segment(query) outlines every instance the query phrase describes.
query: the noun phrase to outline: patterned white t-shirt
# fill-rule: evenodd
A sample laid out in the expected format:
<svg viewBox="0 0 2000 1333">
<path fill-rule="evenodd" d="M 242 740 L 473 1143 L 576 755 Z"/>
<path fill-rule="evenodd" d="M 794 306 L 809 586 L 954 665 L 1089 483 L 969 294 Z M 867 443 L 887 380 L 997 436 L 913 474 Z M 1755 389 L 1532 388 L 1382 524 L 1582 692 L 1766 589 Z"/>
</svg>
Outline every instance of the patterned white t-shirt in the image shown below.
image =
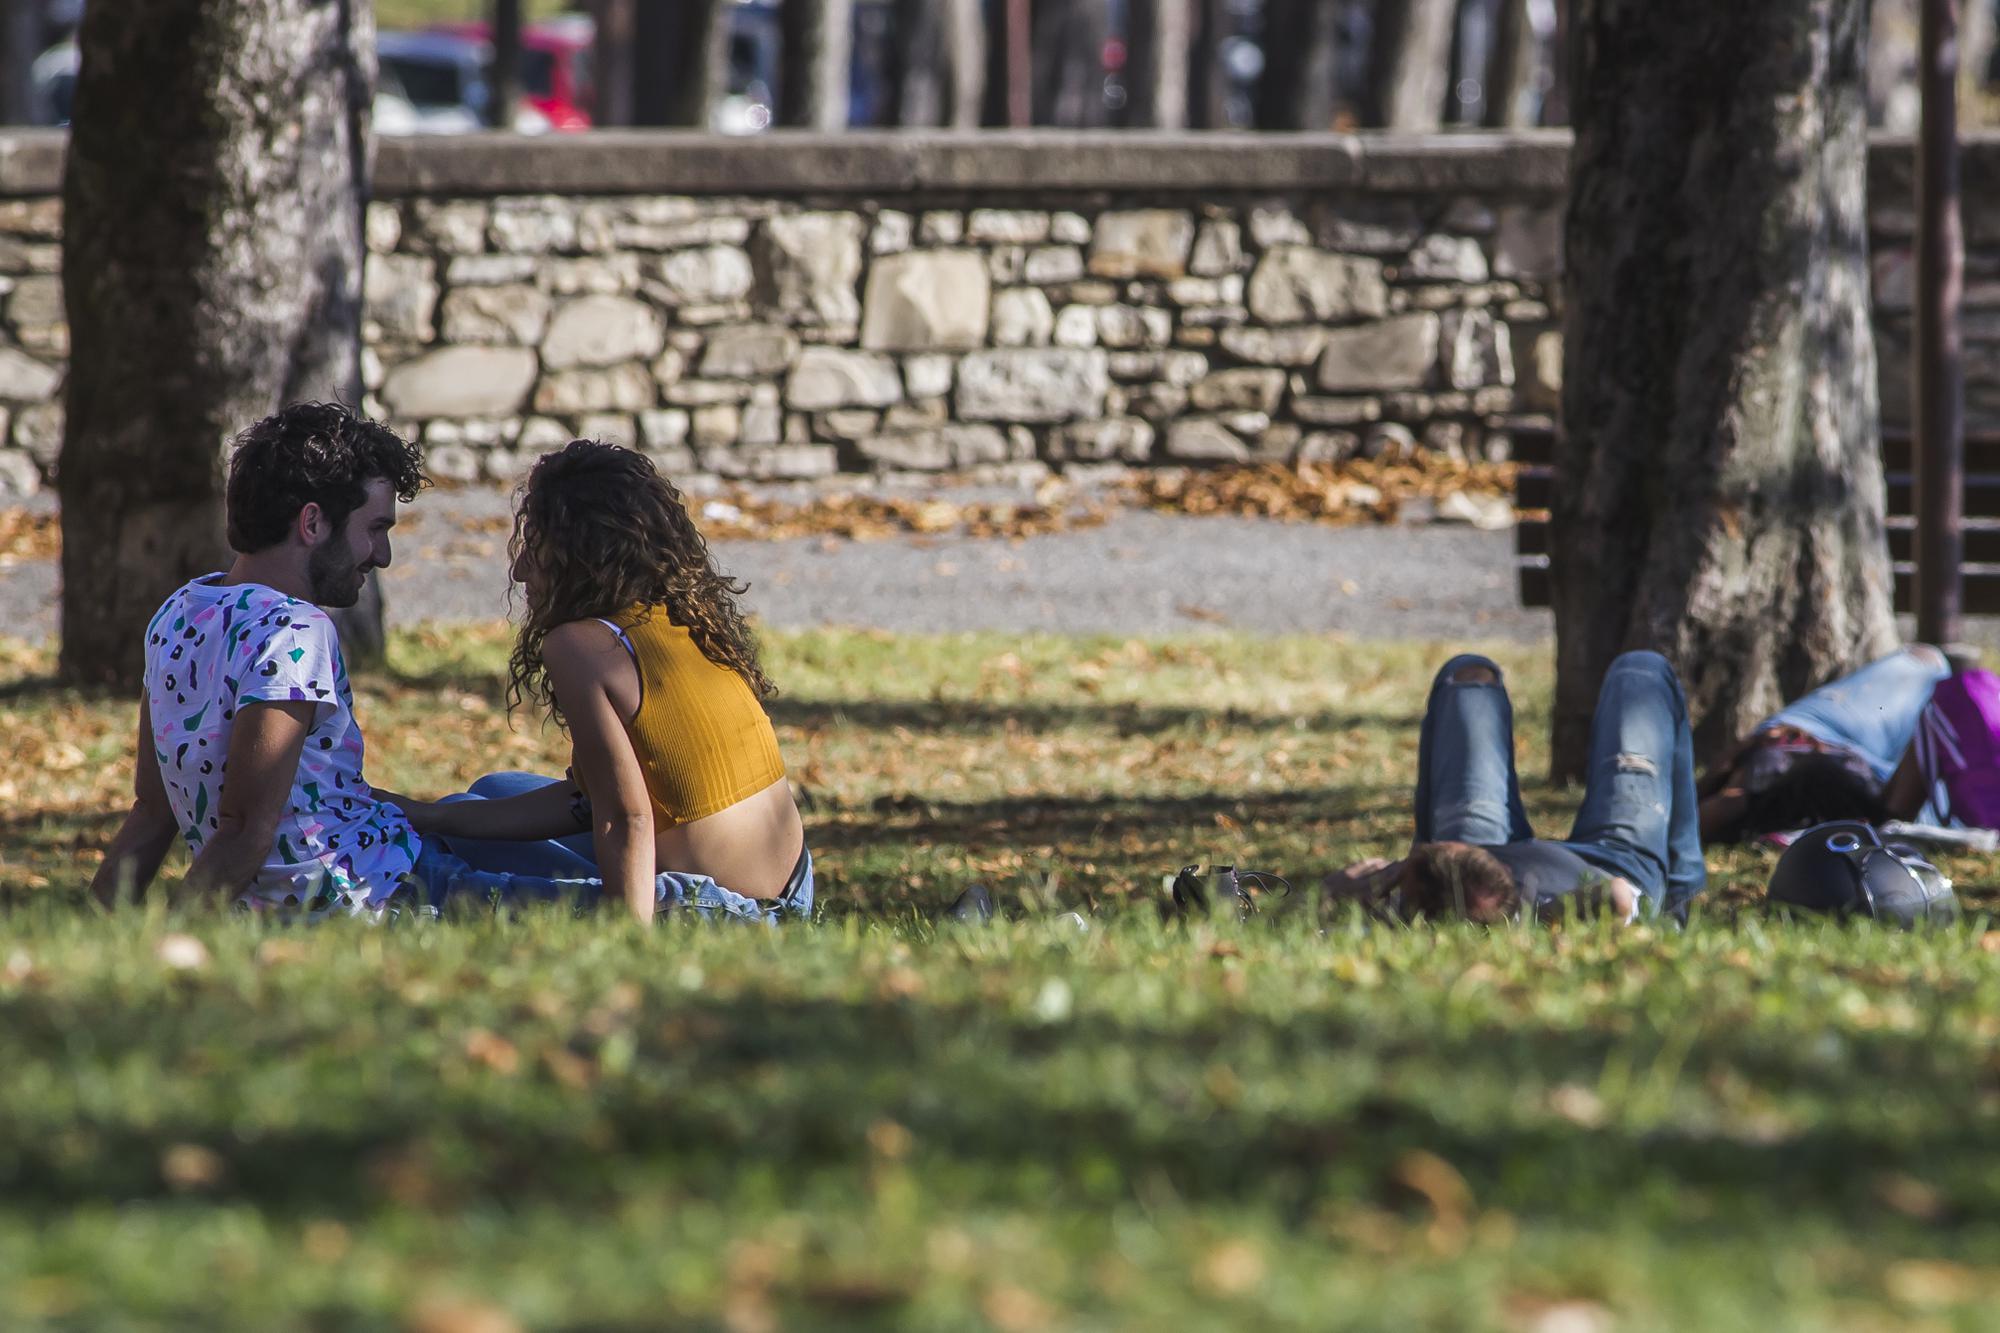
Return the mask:
<svg viewBox="0 0 2000 1333">
<path fill-rule="evenodd" d="M 369 911 L 383 907 L 419 854 L 419 838 L 399 808 L 377 800 L 362 775 L 364 748 L 335 627 L 321 609 L 260 584 L 222 585 L 218 574 L 194 580 L 170 595 L 149 626 L 145 654 L 145 684 L 159 769 L 184 839 L 197 855 L 215 828 L 233 719 L 241 707 L 261 701 L 307 701 L 318 705 L 269 854 L 241 902 L 252 907 Z"/>
</svg>

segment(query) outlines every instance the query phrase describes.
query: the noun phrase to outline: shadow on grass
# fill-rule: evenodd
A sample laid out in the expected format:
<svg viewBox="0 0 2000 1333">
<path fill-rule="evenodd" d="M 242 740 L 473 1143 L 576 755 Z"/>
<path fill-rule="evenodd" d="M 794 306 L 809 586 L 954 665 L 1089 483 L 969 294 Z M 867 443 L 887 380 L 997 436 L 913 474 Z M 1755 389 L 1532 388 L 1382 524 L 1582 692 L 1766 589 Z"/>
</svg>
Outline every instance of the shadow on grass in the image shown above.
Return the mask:
<svg viewBox="0 0 2000 1333">
<path fill-rule="evenodd" d="M 227 1077 L 215 1081 L 209 1115 L 152 1118 L 158 1107 L 58 1127 L 1 1123 L 0 1190 L 12 1208 L 52 1218 L 74 1208 L 168 1197 L 161 1155 L 175 1143 L 204 1144 L 227 1159 L 210 1197 L 297 1219 L 362 1214 L 392 1202 L 445 1210 L 477 1202 L 601 1209 L 638 1190 L 727 1199 L 748 1170 L 814 1198 L 830 1187 L 864 1194 L 885 1163 L 869 1151 L 869 1126 L 885 1118 L 906 1127 L 915 1148 L 907 1164 L 943 1199 L 1003 1206 L 1096 1208 L 1136 1198 L 1264 1206 L 1298 1226 L 1327 1203 L 1415 1204 L 1394 1181 L 1395 1165 L 1415 1149 L 1437 1154 L 1463 1175 L 1477 1204 L 1533 1216 L 1749 1234 L 1810 1219 L 1878 1235 L 1886 1222 L 1877 1189 L 1882 1171 L 1948 1182 L 1955 1223 L 2000 1222 L 2000 1154 L 1976 1111 L 1972 1074 L 1934 1067 L 1894 1033 L 1852 1036 L 1849 1061 L 1818 1068 L 1805 1053 L 1755 1046 L 1731 1031 L 1707 1033 L 1684 1070 L 1688 1080 L 1754 1066 L 1758 1083 L 1823 1099 L 1819 1121 L 1760 1135 L 1657 1123 L 1588 1129 L 1518 1110 L 1520 1088 L 1595 1081 L 1614 1058 L 1646 1069 L 1672 1037 L 1614 1040 L 1599 1033 L 1456 1021 L 1411 1010 L 1390 1026 L 1323 1012 L 1276 1018 L 1230 1011 L 1184 1027 L 1136 1017 L 1045 1025 L 976 1005 L 871 1001 L 808 1004 L 754 993 L 725 1001 L 691 995 L 673 1019 L 695 1041 L 640 1035 L 642 1076 L 571 1094 L 530 1064 L 518 1080 L 441 1079 L 416 1047 L 369 1056 L 368 1096 L 343 1087 L 316 1101 L 302 1083 L 299 1121 L 280 1131 L 243 1123 Z M 118 1068 L 125 1055 L 186 1045 L 175 1009 L 98 1012 L 84 1050 L 68 1017 L 16 1000 L 0 1012 L 12 1056 L 42 1067 Z M 1925 1109 L 1896 1124 L 1857 1113 L 1851 1094 L 1857 1078 L 1898 1083 Z M 1259 1094 L 1230 1108 L 1204 1073 L 1233 1066 Z M 1377 1062 L 1364 1087 L 1344 1087 L 1334 1055 Z"/>
<path fill-rule="evenodd" d="M 1275 712 L 1240 708 L 1215 708 L 1118 703 L 998 702 L 967 700 L 801 700 L 780 695 L 766 706 L 775 724 L 817 731 L 842 724 L 866 729 L 906 728 L 912 731 L 958 735 L 1021 732 L 1039 734 L 1078 729 L 1109 730 L 1121 736 L 1147 735 L 1177 730 L 1226 728 L 1234 732 L 1339 732 L 1361 727 L 1416 730 L 1421 715 L 1371 713 L 1356 711 Z"/>
</svg>

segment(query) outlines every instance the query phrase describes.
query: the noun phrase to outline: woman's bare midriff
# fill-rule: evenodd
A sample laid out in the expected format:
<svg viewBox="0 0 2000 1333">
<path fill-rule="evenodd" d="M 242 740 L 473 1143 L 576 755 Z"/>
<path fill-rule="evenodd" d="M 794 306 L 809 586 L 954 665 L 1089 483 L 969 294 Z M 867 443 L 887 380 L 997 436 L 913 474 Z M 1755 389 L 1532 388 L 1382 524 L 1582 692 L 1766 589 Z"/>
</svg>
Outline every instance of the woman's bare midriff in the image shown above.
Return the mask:
<svg viewBox="0 0 2000 1333">
<path fill-rule="evenodd" d="M 707 875 L 723 887 L 752 898 L 771 899 L 783 893 L 803 846 L 803 826 L 787 780 L 781 780 L 721 811 L 692 822 L 658 830 L 656 837 L 656 856 L 659 870 Z"/>
</svg>

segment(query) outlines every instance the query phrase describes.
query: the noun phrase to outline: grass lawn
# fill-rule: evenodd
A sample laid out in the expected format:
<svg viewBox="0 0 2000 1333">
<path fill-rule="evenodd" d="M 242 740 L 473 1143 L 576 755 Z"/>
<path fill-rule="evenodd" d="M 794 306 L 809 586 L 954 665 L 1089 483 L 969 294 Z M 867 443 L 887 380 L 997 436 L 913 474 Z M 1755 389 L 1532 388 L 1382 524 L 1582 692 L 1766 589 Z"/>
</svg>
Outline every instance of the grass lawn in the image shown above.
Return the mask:
<svg viewBox="0 0 2000 1333">
<path fill-rule="evenodd" d="M 1716 853 L 1710 906 L 1692 931 L 1402 931 L 1316 923 L 1302 904 L 1253 923 L 1162 928 L 1149 906 L 1160 876 L 1184 861 L 1233 861 L 1305 878 L 1405 840 L 1418 711 L 1442 646 L 1209 637 L 1162 642 L 816 632 L 769 638 L 782 744 L 809 799 L 826 925 L 775 932 L 541 917 L 419 926 L 288 929 L 163 907 L 110 919 L 79 904 L 129 777 L 130 703 L 50 688 L 41 651 L 0 646 L 0 1085 L 0 1327 L 325 1329 L 952 1328 L 1843 1329 L 2000 1327 L 2000 965 L 1979 924 L 1917 936 L 1769 922 L 1747 903 L 1769 865 L 1762 853 Z M 363 680 L 357 706 L 384 786 L 439 792 L 493 767 L 561 768 L 559 738 L 497 707 L 504 639 L 498 630 L 403 635 L 392 673 Z M 1527 772 L 1541 770 L 1549 670 L 1542 654 L 1508 648 Z M 1022 920 L 986 931 L 937 927 L 936 909 L 973 878 L 991 882 Z M 1559 830 L 1575 796 L 1535 787 L 1530 812 Z M 2000 883 L 1989 863 L 1950 864 L 1961 886 Z M 1081 935 L 1041 909 L 1052 903 L 1094 914 Z"/>
</svg>

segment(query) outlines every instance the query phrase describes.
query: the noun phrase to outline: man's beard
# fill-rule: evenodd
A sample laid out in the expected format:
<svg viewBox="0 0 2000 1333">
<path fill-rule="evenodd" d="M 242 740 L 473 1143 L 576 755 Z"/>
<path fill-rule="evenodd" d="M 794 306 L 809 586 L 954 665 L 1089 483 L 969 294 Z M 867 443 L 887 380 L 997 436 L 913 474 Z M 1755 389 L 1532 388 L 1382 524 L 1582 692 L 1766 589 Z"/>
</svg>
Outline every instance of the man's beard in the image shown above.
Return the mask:
<svg viewBox="0 0 2000 1333">
<path fill-rule="evenodd" d="M 365 581 L 365 568 L 348 552 L 347 543 L 336 534 L 311 550 L 308 559 L 307 571 L 310 599 L 316 605 L 338 609 L 355 606 Z"/>
</svg>

